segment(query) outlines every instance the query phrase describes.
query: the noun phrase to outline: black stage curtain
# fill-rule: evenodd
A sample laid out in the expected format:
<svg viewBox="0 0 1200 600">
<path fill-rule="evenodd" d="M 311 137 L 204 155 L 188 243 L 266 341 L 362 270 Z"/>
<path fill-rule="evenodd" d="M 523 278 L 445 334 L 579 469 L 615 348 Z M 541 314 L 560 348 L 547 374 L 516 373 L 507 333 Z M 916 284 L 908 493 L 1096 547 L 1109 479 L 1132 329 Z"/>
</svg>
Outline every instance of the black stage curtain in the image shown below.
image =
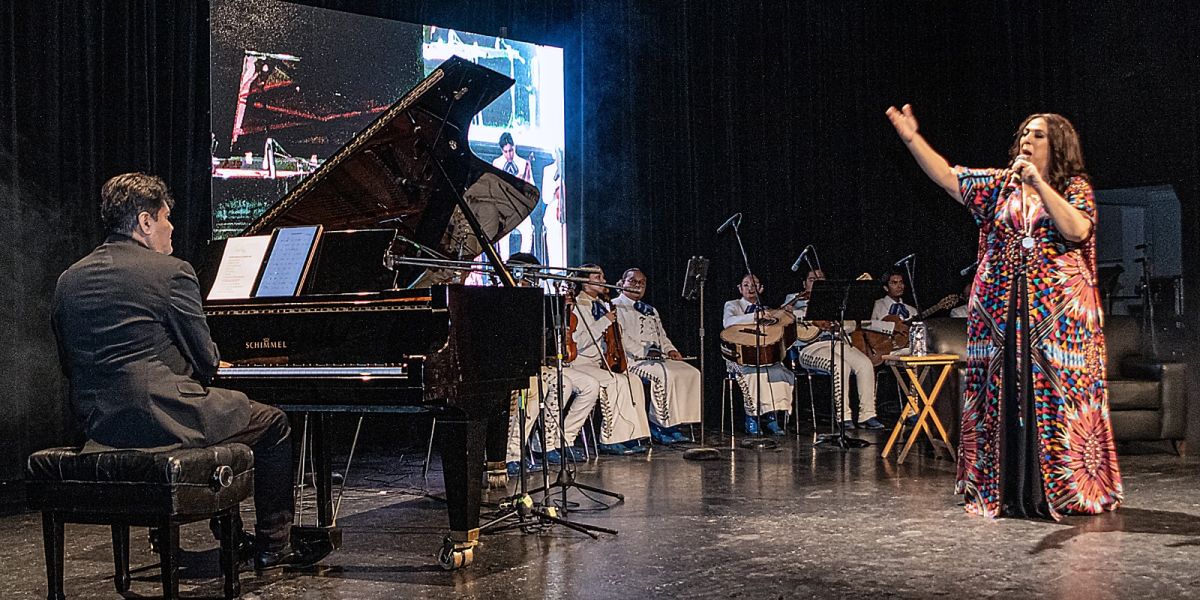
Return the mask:
<svg viewBox="0 0 1200 600">
<path fill-rule="evenodd" d="M 688 256 L 700 253 L 713 259 L 706 309 L 710 391 L 720 370 L 715 349 L 721 304 L 732 297 L 742 270 L 733 240 L 713 233 L 732 212 L 743 212 L 746 248 L 772 302 L 801 285 L 787 269 L 804 244 L 816 244 L 826 270 L 836 275 L 878 274 L 900 256 L 918 251 L 918 284 L 925 304 L 960 287 L 956 271 L 973 260 L 976 231 L 969 217 L 920 174 L 882 115 L 889 103 L 913 102 L 927 138 L 952 161 L 972 165 L 1003 165 L 1013 129 L 1028 112 L 1065 113 L 1081 132 L 1090 170 L 1099 188 L 1171 183 L 1183 201 L 1185 275 L 1193 285 L 1200 273 L 1198 212 L 1200 148 L 1199 7 L 1179 2 L 1010 1 L 975 3 L 923 0 L 903 3 L 639 1 L 410 2 L 329 0 L 305 4 L 412 22 L 424 22 L 562 46 L 567 50 L 568 140 L 574 145 L 567 176 L 573 260 L 599 262 L 614 280 L 627 266 L 640 266 L 650 275 L 650 301 L 660 307 L 674 340 L 688 355 L 697 352 L 697 305 L 677 300 Z M 181 203 L 175 214 L 177 254 L 194 259 L 209 235 L 208 159 L 207 3 L 149 0 L 61 2 L 15 1 L 0 5 L 0 178 L 4 205 L 2 267 L 4 373 L 10 380 L 0 397 L 0 482 L 16 479 L 28 451 L 72 439 L 64 391 L 48 326 L 47 306 L 57 274 L 100 240 L 95 208 L 98 186 L 112 174 L 139 168 L 165 177 Z"/>
<path fill-rule="evenodd" d="M 0 187 L 3 191 L 2 270 L 4 311 L 0 339 L 5 355 L 0 428 L 0 481 L 19 479 L 25 457 L 35 449 L 76 439 L 49 324 L 49 303 L 58 274 L 102 240 L 98 219 L 98 188 L 107 178 L 121 172 L 140 170 L 161 175 L 180 202 L 174 214 L 176 247 L 189 258 L 210 229 L 207 204 L 207 7 L 191 2 L 40 2 L 20 0 L 0 6 Z"/>
</svg>

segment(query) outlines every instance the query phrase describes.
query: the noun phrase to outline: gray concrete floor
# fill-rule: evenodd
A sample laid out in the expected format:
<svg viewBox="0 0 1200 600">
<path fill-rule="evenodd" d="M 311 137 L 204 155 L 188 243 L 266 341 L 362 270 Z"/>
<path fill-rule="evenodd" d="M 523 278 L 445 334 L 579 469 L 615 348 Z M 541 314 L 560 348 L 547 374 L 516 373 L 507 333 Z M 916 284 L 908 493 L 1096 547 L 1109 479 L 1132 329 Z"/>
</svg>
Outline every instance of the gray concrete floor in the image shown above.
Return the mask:
<svg viewBox="0 0 1200 600">
<path fill-rule="evenodd" d="M 567 497 L 580 506 L 568 518 L 620 531 L 596 540 L 559 526 L 528 533 L 511 532 L 485 537 L 472 566 L 456 572 L 443 572 L 434 559 L 446 526 L 444 505 L 425 494 L 441 494 L 441 474 L 434 469 L 427 484 L 421 476 L 421 454 L 370 449 L 351 470 L 340 521 L 345 544 L 313 571 L 256 577 L 252 572 L 242 574 L 243 598 L 349 599 L 451 597 L 611 598 L 658 597 L 703 598 L 894 598 L 1027 597 L 1079 599 L 1200 597 L 1200 460 L 1164 454 L 1121 455 L 1127 503 L 1115 514 L 1054 523 L 983 519 L 966 515 L 952 492 L 954 464 L 920 449 L 903 465 L 878 457 L 880 446 L 850 451 L 813 447 L 808 436 L 799 442 L 791 436 L 776 451 L 722 450 L 720 461 L 689 462 L 678 449 L 657 448 L 648 457 L 607 457 L 579 467 L 579 481 L 624 493 L 625 502 L 604 504 L 573 491 Z M 0 589 L 4 598 L 45 598 L 39 515 L 25 514 L 0 518 Z M 105 526 L 67 525 L 66 586 L 69 598 L 113 598 L 110 538 Z M 185 527 L 181 590 L 186 597 L 220 597 L 216 547 L 203 523 Z M 145 547 L 143 531 L 135 531 L 133 594 L 143 598 L 159 596 L 155 559 Z M 881 434 L 859 432 L 859 436 L 882 442 Z"/>
</svg>

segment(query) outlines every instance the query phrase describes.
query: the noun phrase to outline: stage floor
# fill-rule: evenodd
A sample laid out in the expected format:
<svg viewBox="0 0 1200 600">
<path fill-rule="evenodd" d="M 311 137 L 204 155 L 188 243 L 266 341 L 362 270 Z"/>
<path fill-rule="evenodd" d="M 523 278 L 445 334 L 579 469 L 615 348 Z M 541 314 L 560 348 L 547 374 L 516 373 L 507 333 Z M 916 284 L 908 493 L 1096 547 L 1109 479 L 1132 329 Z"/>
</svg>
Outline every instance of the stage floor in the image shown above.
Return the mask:
<svg viewBox="0 0 1200 600">
<path fill-rule="evenodd" d="M 427 485 L 421 475 L 422 454 L 389 452 L 374 444 L 351 470 L 340 521 L 345 545 L 310 573 L 242 574 L 243 598 L 288 599 L 465 597 L 584 598 L 887 598 L 1042 597 L 1095 600 L 1138 597 L 1177 598 L 1200 596 L 1200 460 L 1165 454 L 1121 455 L 1127 503 L 1114 514 L 1053 523 L 968 517 L 953 493 L 954 463 L 921 448 L 903 466 L 879 457 L 880 445 L 849 451 L 813 447 L 809 436 L 783 438 L 777 450 L 722 450 L 719 461 L 684 461 L 681 449 L 657 447 L 648 457 L 606 457 L 579 467 L 578 481 L 623 493 L 625 502 L 602 504 L 572 490 L 570 519 L 619 530 L 596 540 L 560 526 L 533 533 L 510 532 L 485 537 L 472 566 L 456 572 L 443 572 L 434 559 L 446 527 L 445 505 L 425 494 L 441 494 L 441 475 L 435 464 Z M 40 516 L 25 514 L 0 518 L 0 587 L 5 598 L 45 598 Z M 108 527 L 67 525 L 66 595 L 78 599 L 115 597 Z M 181 594 L 193 597 L 220 597 L 217 550 L 205 523 L 184 527 Z M 132 564 L 138 566 L 132 591 L 140 597 L 160 596 L 155 560 L 146 547 L 144 530 L 135 530 Z M 882 434 L 858 432 L 858 436 L 882 443 Z M 248 523 L 254 514 L 242 505 Z"/>
</svg>

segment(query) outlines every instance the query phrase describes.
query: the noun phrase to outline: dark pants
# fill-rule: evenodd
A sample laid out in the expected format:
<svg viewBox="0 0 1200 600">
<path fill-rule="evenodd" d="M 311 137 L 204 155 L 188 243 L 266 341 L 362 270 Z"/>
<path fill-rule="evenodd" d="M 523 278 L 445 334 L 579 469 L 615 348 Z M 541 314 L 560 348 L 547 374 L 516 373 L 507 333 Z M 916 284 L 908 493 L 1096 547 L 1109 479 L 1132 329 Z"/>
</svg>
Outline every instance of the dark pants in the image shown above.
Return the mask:
<svg viewBox="0 0 1200 600">
<path fill-rule="evenodd" d="M 254 501 L 256 517 L 255 539 L 258 550 L 277 550 L 286 545 L 294 515 L 294 499 L 292 475 L 292 446 L 290 442 L 290 426 L 285 413 L 274 407 L 251 401 L 250 419 L 245 429 L 222 441 L 222 443 L 242 443 L 250 446 L 254 454 Z"/>
</svg>

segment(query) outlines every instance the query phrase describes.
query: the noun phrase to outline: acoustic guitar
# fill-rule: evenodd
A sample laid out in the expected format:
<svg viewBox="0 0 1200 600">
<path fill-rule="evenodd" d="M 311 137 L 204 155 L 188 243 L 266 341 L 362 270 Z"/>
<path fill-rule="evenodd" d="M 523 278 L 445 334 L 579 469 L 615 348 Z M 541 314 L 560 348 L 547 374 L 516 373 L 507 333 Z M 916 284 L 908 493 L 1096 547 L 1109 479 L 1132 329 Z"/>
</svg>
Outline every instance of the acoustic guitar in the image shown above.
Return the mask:
<svg viewBox="0 0 1200 600">
<path fill-rule="evenodd" d="M 758 325 L 754 323 L 736 324 L 724 329 L 720 335 L 721 352 L 724 357 L 741 365 L 748 366 L 767 365 L 783 361 L 788 349 L 796 339 L 795 319 L 791 312 L 781 309 L 771 309 L 756 313 Z"/>
<path fill-rule="evenodd" d="M 889 334 L 859 328 L 852 332 L 850 337 L 852 346 L 866 354 L 874 366 L 882 365 L 883 357 L 909 345 L 910 322 L 919 321 L 941 310 L 953 307 L 959 303 L 961 297 L 955 293 L 945 297 L 913 318 L 905 320 L 896 315 L 888 315 L 881 320 L 891 322 L 895 324 L 893 332 Z"/>
</svg>

